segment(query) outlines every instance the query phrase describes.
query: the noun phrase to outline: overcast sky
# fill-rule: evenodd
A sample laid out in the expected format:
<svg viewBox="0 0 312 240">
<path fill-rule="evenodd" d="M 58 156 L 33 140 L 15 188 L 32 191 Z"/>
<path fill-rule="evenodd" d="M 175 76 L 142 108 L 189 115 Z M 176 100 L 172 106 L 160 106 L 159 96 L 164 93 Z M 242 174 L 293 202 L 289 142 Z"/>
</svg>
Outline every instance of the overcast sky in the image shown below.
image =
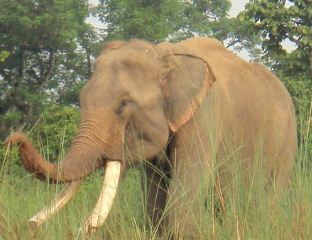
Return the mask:
<svg viewBox="0 0 312 240">
<path fill-rule="evenodd" d="M 245 4 L 249 1 L 247 0 L 231 0 L 232 6 L 231 10 L 230 11 L 230 16 L 236 16 L 240 11 L 244 10 L 244 8 Z"/>
</svg>

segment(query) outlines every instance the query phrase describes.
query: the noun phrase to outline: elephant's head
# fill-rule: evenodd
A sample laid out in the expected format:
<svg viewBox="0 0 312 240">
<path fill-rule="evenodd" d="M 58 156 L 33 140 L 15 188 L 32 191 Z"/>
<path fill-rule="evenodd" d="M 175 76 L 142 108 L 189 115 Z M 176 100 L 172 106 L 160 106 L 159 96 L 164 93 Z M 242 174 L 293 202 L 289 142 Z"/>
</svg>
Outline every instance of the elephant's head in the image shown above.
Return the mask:
<svg viewBox="0 0 312 240">
<path fill-rule="evenodd" d="M 71 181 L 80 179 L 91 173 L 94 169 L 113 161 L 120 162 L 122 166 L 128 161 L 134 163 L 144 159 L 150 159 L 158 155 L 166 148 L 170 132 L 175 133 L 192 117 L 208 92 L 215 79 L 207 62 L 202 58 L 180 46 L 167 43 L 156 45 L 137 40 L 126 42 L 112 42 L 107 45 L 95 62 L 95 68 L 91 78 L 81 90 L 80 95 L 81 120 L 79 130 L 65 158 L 58 167 L 45 161 L 31 146 L 24 136 L 12 136 L 6 142 L 22 142 L 21 149 L 21 156 L 26 169 L 35 172 L 39 176 L 43 176 L 62 181 Z"/>
</svg>

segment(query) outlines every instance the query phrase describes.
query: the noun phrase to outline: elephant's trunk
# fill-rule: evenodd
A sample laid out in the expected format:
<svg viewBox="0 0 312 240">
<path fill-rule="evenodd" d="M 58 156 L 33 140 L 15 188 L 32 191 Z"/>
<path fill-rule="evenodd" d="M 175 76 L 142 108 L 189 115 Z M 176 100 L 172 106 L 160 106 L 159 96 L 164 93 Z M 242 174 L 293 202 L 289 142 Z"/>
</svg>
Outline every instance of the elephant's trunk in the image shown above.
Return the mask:
<svg viewBox="0 0 312 240">
<path fill-rule="evenodd" d="M 51 163 L 44 159 L 33 146 L 32 144 L 23 133 L 15 133 L 6 139 L 6 144 L 19 142 L 20 157 L 26 169 L 40 179 L 47 179 L 53 182 L 69 182 L 83 178 L 90 174 L 95 169 L 105 164 L 104 159 L 105 158 L 112 160 L 122 160 L 123 132 L 123 128 L 119 123 L 118 119 L 114 115 L 111 109 L 99 107 L 91 107 L 81 112 L 83 116 L 80 125 L 78 134 L 76 135 L 68 152 L 63 160 L 57 164 Z"/>
<path fill-rule="evenodd" d="M 100 166 L 104 166 L 103 153 L 103 141 L 102 137 L 98 135 L 100 132 L 92 128 L 92 125 L 86 121 L 86 123 L 82 122 L 80 125 L 79 131 L 77 135 L 74 139 L 68 152 L 63 159 L 59 164 L 56 178 L 66 182 L 75 180 L 80 179 L 85 177 L 91 173 Z"/>
<path fill-rule="evenodd" d="M 42 157 L 23 133 L 15 133 L 6 140 L 6 144 L 20 142 L 19 149 L 22 162 L 26 170 L 35 174 L 36 177 L 40 179 L 47 179 L 53 182 L 69 182 L 83 178 L 90 174 L 94 170 L 99 167 L 104 165 L 103 154 L 105 150 L 105 156 L 107 156 L 106 152 L 112 156 L 112 152 L 116 151 L 116 145 L 109 134 L 103 134 L 103 130 L 100 129 L 98 123 L 93 122 L 90 120 L 82 120 L 80 126 L 78 134 L 76 135 L 68 152 L 62 161 L 57 164 L 49 162 Z"/>
</svg>

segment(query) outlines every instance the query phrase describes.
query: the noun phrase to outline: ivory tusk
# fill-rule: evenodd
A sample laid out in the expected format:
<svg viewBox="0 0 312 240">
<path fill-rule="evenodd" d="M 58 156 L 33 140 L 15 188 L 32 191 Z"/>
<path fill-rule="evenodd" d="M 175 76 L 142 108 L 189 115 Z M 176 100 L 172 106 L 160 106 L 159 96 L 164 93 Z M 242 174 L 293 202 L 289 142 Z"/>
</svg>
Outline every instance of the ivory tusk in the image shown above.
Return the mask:
<svg viewBox="0 0 312 240">
<path fill-rule="evenodd" d="M 82 183 L 82 180 L 78 180 L 67 184 L 66 185 L 62 191 L 58 193 L 48 206 L 44 208 L 37 214 L 28 220 L 28 221 L 30 228 L 35 229 L 37 228 L 52 216 L 56 213 L 63 207 L 64 207 L 76 192 Z"/>
<path fill-rule="evenodd" d="M 96 231 L 98 227 L 99 227 L 103 224 L 109 213 L 113 204 L 114 200 L 117 190 L 120 174 L 121 167 L 121 163 L 116 161 L 108 161 L 106 164 L 106 170 L 102 187 L 101 192 L 95 207 L 92 213 L 88 218 L 85 224 L 83 229 L 85 233 L 92 233 Z"/>
</svg>

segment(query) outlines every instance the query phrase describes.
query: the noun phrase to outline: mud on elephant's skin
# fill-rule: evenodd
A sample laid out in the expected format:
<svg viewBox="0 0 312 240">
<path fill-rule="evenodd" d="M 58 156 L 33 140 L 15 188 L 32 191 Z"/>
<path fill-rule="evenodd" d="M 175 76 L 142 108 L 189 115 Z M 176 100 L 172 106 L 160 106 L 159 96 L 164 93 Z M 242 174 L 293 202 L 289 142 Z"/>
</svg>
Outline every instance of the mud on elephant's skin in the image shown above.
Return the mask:
<svg viewBox="0 0 312 240">
<path fill-rule="evenodd" d="M 225 146 L 230 138 L 232 147 L 239 150 L 239 159 L 247 168 L 254 163 L 257 143 L 261 139 L 264 173 L 269 182 L 276 184 L 276 189 L 281 189 L 288 185 L 297 143 L 294 111 L 291 99 L 285 87 L 273 74 L 260 64 L 248 63 L 227 50 L 217 40 L 209 38 L 192 38 L 175 44 L 169 43 L 152 44 L 141 40 L 115 41 L 106 45 L 96 61 L 94 72 L 80 93 L 81 120 L 79 130 L 65 158 L 57 165 L 48 162 L 37 152 L 24 134 L 15 133 L 7 138 L 6 144 L 19 143 L 20 156 L 26 169 L 40 179 L 47 178 L 55 182 L 69 182 L 63 193 L 56 197 L 51 207 L 40 212 L 31 219 L 32 223 L 39 225 L 66 203 L 74 193 L 84 177 L 101 167 L 107 167 L 106 174 L 101 195 L 95 209 L 86 223 L 84 231 L 94 231 L 103 223 L 109 212 L 109 208 L 102 208 L 103 201 L 111 207 L 121 173 L 128 167 L 144 160 L 162 171 L 146 167 L 147 183 L 147 211 L 154 224 L 158 223 L 168 198 L 173 199 L 174 206 L 165 219 L 175 233 L 185 231 L 191 234 L 193 230 L 192 217 L 185 212 L 186 206 L 180 201 L 187 201 L 194 197 L 201 181 L 211 174 L 210 170 L 214 159 L 221 159 L 226 150 Z M 231 180 L 229 174 L 220 175 L 221 185 Z M 220 163 L 223 173 L 227 173 L 230 167 Z M 188 193 L 183 199 L 176 197 L 188 188 Z M 104 187 L 110 184 L 114 186 L 114 192 Z M 166 181 L 161 175 L 161 171 L 168 177 Z"/>
</svg>

